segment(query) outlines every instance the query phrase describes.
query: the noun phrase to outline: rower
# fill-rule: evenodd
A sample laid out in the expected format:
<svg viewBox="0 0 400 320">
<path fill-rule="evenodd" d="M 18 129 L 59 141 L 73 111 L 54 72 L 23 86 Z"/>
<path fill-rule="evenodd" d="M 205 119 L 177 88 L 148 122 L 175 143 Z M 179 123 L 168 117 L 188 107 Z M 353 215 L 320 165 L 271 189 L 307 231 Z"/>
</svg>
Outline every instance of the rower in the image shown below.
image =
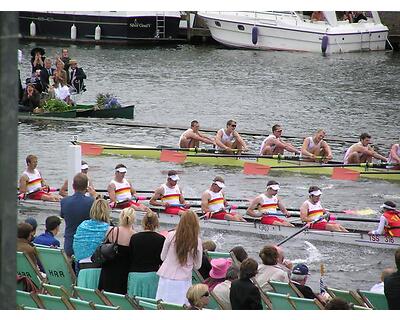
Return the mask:
<svg viewBox="0 0 400 320">
<path fill-rule="evenodd" d="M 37 169 L 38 160 L 37 156 L 33 155 L 28 155 L 26 158 L 27 167 L 20 178 L 19 183 L 19 197 L 28 199 L 58 202 L 62 197 L 56 194 L 50 194 L 50 188 L 42 177 L 41 173 Z"/>
<path fill-rule="evenodd" d="M 396 169 L 400 170 L 400 144 L 393 144 L 389 153 L 388 160 L 388 162 L 392 164 L 397 164 L 393 166 L 390 166 L 390 169 Z"/>
<path fill-rule="evenodd" d="M 304 202 L 300 208 L 300 216 L 301 220 L 309 225 L 310 229 L 325 230 L 330 231 L 343 232 L 347 232 L 349 231 L 339 224 L 333 222 L 329 222 L 329 213 L 326 209 L 323 208 L 320 201 L 320 197 L 322 193 L 321 189 L 316 186 L 311 186 L 308 191 L 309 193 L 309 199 Z M 313 221 L 325 215 L 328 215 L 328 219 L 324 218 L 318 222 L 312 223 Z"/>
<path fill-rule="evenodd" d="M 325 163 L 332 159 L 332 152 L 330 147 L 326 141 L 323 140 L 326 134 L 323 129 L 318 129 L 314 135 L 304 139 L 303 144 L 301 150 L 301 155 L 308 158 L 305 160 L 314 161 L 318 161 L 319 158 L 322 158 Z"/>
<path fill-rule="evenodd" d="M 180 178 L 175 170 L 169 170 L 166 182 L 156 189 L 155 190 L 153 195 L 149 202 L 152 206 L 160 206 L 165 208 L 165 213 L 175 215 L 180 215 L 186 212 L 190 206 L 187 204 L 183 196 L 182 189 L 178 186 L 178 182 Z"/>
<path fill-rule="evenodd" d="M 147 212 L 151 211 L 149 208 L 142 204 L 132 200 L 132 197 L 138 198 L 135 190 L 132 185 L 125 177 L 127 170 L 126 166 L 123 164 L 118 164 L 115 168 L 115 175 L 114 179 L 110 181 L 107 190 L 109 195 L 110 201 L 110 207 L 115 208 L 122 209 L 133 206 L 135 210 Z"/>
<path fill-rule="evenodd" d="M 195 148 L 199 147 L 201 141 L 202 143 L 214 145 L 215 144 L 214 139 L 209 137 L 205 135 L 199 131 L 200 127 L 199 123 L 196 119 L 191 122 L 191 127 L 181 134 L 179 142 L 179 147 L 182 148 Z"/>
<path fill-rule="evenodd" d="M 272 134 L 265 138 L 262 143 L 260 148 L 259 155 L 274 155 L 283 154 L 285 150 L 292 153 L 300 154 L 300 151 L 295 148 L 292 144 L 283 141 L 281 137 L 283 129 L 279 124 L 275 124 L 272 128 Z"/>
<path fill-rule="evenodd" d="M 354 144 L 348 148 L 346 152 L 343 160 L 344 164 L 356 164 L 363 163 L 372 162 L 372 158 L 375 158 L 385 162 L 389 161 L 385 157 L 374 151 L 374 149 L 370 146 L 371 140 L 371 136 L 367 133 L 362 133 L 360 136 L 360 141 Z"/>
<path fill-rule="evenodd" d="M 391 201 L 387 201 L 382 205 L 380 206 L 382 214 L 380 218 L 379 224 L 377 229 L 369 232 L 368 235 L 382 235 L 396 237 L 400 237 L 400 211 L 396 209 L 396 204 Z"/>
<path fill-rule="evenodd" d="M 93 182 L 92 184 L 92 180 L 88 175 L 88 171 L 89 167 L 86 161 L 81 161 L 81 173 L 82 173 L 88 176 L 88 185 L 92 188 L 94 189 Z M 59 194 L 63 197 L 69 196 L 68 195 L 68 180 L 65 180 L 64 183 L 60 189 Z"/>
<path fill-rule="evenodd" d="M 209 189 L 205 190 L 202 195 L 201 202 L 201 208 L 206 217 L 220 220 L 224 220 L 241 221 L 245 222 L 246 221 L 239 213 L 227 212 L 227 208 L 228 204 L 225 198 L 224 192 L 222 190 L 225 186 L 224 179 L 218 175 L 214 179 Z"/>
<path fill-rule="evenodd" d="M 232 153 L 236 148 L 240 154 L 242 151 L 247 151 L 248 149 L 246 144 L 239 134 L 236 130 L 237 124 L 235 120 L 229 120 L 226 125 L 226 129 L 221 128 L 217 133 L 215 137 L 215 142 L 217 150 L 227 153 Z"/>
<path fill-rule="evenodd" d="M 294 227 L 294 225 L 287 221 L 276 216 L 278 208 L 286 217 L 290 217 L 290 214 L 285 207 L 281 200 L 277 195 L 280 188 L 279 182 L 272 180 L 267 183 L 265 192 L 259 195 L 252 200 L 247 210 L 247 214 L 253 217 L 258 217 L 261 215 L 261 224 L 276 225 Z M 259 214 L 254 211 L 258 208 Z"/>
</svg>

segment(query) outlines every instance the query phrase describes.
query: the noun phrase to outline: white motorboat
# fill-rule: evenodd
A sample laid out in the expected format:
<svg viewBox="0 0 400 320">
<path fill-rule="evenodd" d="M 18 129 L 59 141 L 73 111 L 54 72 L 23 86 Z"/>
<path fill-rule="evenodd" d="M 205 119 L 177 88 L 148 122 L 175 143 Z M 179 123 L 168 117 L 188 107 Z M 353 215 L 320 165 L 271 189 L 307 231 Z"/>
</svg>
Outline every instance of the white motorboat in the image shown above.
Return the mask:
<svg viewBox="0 0 400 320">
<path fill-rule="evenodd" d="M 218 12 L 198 12 L 199 17 L 204 20 L 215 40 L 227 46 L 241 48 L 265 50 L 280 50 L 331 53 L 339 53 L 365 51 L 385 50 L 388 34 L 388 28 L 382 24 L 379 15 L 376 11 L 372 11 L 366 20 L 360 20 L 356 23 L 351 23 L 347 20 L 338 22 L 335 11 L 324 11 L 324 21 L 315 21 L 294 11 L 284 11 L 240 12 L 220 11 Z"/>
</svg>

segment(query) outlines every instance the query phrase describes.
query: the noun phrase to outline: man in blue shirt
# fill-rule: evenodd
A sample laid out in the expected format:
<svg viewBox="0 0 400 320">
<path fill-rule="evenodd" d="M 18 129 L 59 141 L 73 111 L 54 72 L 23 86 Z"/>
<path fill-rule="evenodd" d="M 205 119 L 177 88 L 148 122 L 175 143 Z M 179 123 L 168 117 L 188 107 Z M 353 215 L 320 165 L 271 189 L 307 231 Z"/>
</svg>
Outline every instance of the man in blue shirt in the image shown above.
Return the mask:
<svg viewBox="0 0 400 320">
<path fill-rule="evenodd" d="M 60 243 L 55 237 L 59 232 L 61 221 L 60 217 L 56 216 L 50 216 L 46 218 L 45 224 L 46 228 L 45 232 L 36 237 L 33 242 L 35 244 L 45 245 L 48 246 L 59 247 Z"/>
</svg>

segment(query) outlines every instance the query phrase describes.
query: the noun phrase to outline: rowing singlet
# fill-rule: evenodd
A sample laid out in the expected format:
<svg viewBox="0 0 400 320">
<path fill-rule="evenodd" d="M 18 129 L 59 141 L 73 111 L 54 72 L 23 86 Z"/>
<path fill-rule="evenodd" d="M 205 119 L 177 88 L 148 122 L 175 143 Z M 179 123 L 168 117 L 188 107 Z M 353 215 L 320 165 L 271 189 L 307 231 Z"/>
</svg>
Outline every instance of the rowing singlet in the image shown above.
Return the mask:
<svg viewBox="0 0 400 320">
<path fill-rule="evenodd" d="M 180 137 L 178 144 L 180 147 L 181 140 L 185 137 L 186 139 L 186 134 L 190 132 L 191 133 L 193 133 L 193 130 L 191 128 L 187 129 L 185 132 L 184 131 Z M 191 142 L 191 139 L 190 140 Z"/>
<path fill-rule="evenodd" d="M 386 211 L 383 215 L 386 219 L 388 222 L 388 226 L 385 226 L 385 234 L 388 235 L 395 237 L 400 237 L 400 214 L 395 211 Z"/>
<path fill-rule="evenodd" d="M 319 149 L 321 148 L 321 144 L 323 140 L 322 140 L 317 144 L 316 145 L 313 139 L 313 137 L 307 137 L 306 139 L 308 140 L 307 151 L 311 152 L 311 151 L 314 147 L 318 147 Z"/>
<path fill-rule="evenodd" d="M 221 128 L 218 132 L 218 133 L 222 131 L 222 135 L 221 140 L 224 144 L 227 142 L 234 143 L 235 141 L 234 133 L 233 132 L 229 135 L 228 136 L 223 128 Z M 217 145 L 216 144 L 216 148 L 219 150 L 222 150 L 222 148 Z"/>
<path fill-rule="evenodd" d="M 260 194 L 260 195 L 262 198 L 263 203 L 259 205 L 258 209 L 263 215 L 276 214 L 277 212 L 278 204 L 278 200 L 277 196 L 273 196 L 272 198 L 268 198 L 265 194 Z"/>
<path fill-rule="evenodd" d="M 117 204 L 118 202 L 122 202 L 127 200 L 131 200 L 132 196 L 131 191 L 131 187 L 128 181 L 124 178 L 122 183 L 120 183 L 114 180 L 114 179 L 109 182 L 114 184 L 116 189 L 115 190 L 116 200 Z"/>
<path fill-rule="evenodd" d="M 27 189 L 26 193 L 28 194 L 32 193 L 41 189 L 42 185 L 42 178 L 40 172 L 36 169 L 34 169 L 34 173 L 31 173 L 26 170 L 22 173 L 29 177 L 28 178 Z"/>
<path fill-rule="evenodd" d="M 276 139 L 275 135 L 271 134 L 269 136 L 264 139 L 261 145 L 259 152 L 260 155 L 262 155 L 262 151 L 267 142 L 272 139 Z M 270 145 L 272 152 L 273 152 L 276 146 L 277 145 L 274 144 Z"/>
<path fill-rule="evenodd" d="M 352 152 L 352 147 L 356 145 L 360 145 L 362 146 L 361 142 L 359 142 L 355 144 L 348 148 L 345 154 L 343 162 L 344 164 L 348 164 L 348 159 L 349 157 Z M 363 153 L 359 153 L 360 157 L 362 154 Z"/>
<path fill-rule="evenodd" d="M 220 210 L 225 208 L 224 203 L 224 197 L 221 191 L 220 191 L 217 193 L 210 191 L 212 190 L 208 190 L 206 191 L 210 194 L 210 198 L 208 201 L 209 212 L 215 212 L 220 211 Z"/>
<path fill-rule="evenodd" d="M 180 198 L 181 193 L 180 189 L 178 185 L 176 185 L 172 188 L 170 188 L 165 184 L 162 185 L 163 189 L 163 195 L 161 198 L 161 200 L 170 204 L 180 204 L 179 198 Z"/>
<path fill-rule="evenodd" d="M 320 201 L 319 201 L 315 204 L 314 205 L 311 201 L 307 200 L 308 208 L 308 217 L 310 217 L 314 220 L 319 217 L 323 215 L 324 211 Z M 324 221 L 326 220 L 322 220 L 320 221 Z"/>
<path fill-rule="evenodd" d="M 400 158 L 400 145 L 398 144 L 394 145 L 397 147 L 397 153 L 396 151 L 397 156 L 399 156 Z M 389 152 L 388 161 L 390 163 L 394 163 L 396 162 L 391 156 Z"/>
</svg>

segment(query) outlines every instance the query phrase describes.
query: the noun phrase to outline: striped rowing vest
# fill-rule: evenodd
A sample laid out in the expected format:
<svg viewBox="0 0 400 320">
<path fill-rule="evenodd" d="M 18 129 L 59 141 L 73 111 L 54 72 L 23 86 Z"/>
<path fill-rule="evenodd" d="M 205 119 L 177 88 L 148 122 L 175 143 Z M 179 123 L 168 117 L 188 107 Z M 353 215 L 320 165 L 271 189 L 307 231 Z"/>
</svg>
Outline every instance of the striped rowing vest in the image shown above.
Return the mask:
<svg viewBox="0 0 400 320">
<path fill-rule="evenodd" d="M 224 203 L 224 196 L 220 190 L 218 193 L 217 193 L 210 191 L 212 190 L 207 190 L 210 196 L 210 200 L 209 198 L 208 203 L 209 211 L 212 212 L 217 212 L 224 209 L 225 208 Z"/>
<path fill-rule="evenodd" d="M 128 181 L 124 178 L 121 184 L 113 179 L 110 183 L 112 183 L 115 185 L 115 189 L 116 201 L 117 203 L 129 200 L 132 198 L 131 190 L 131 186 Z"/>
<path fill-rule="evenodd" d="M 162 185 L 163 189 L 163 194 L 161 198 L 161 200 L 170 204 L 180 204 L 179 198 L 180 198 L 181 193 L 180 189 L 178 185 L 176 185 L 172 188 L 170 188 L 165 184 Z"/>
<path fill-rule="evenodd" d="M 36 169 L 34 169 L 34 173 L 31 173 L 26 170 L 22 173 L 29 177 L 28 178 L 27 189 L 26 193 L 29 194 L 37 191 L 41 189 L 42 185 L 42 178 L 40 172 Z"/>
<path fill-rule="evenodd" d="M 385 234 L 394 237 L 400 237 L 400 214 L 395 211 L 386 211 L 383 215 L 386 219 L 388 222 L 388 226 L 385 226 Z"/>
<path fill-rule="evenodd" d="M 314 219 L 318 218 L 323 215 L 324 211 L 320 201 L 319 200 L 316 204 L 310 203 L 312 202 L 308 200 L 306 201 L 308 204 L 308 217 L 311 217 L 314 221 Z"/>
<path fill-rule="evenodd" d="M 276 195 L 271 198 L 268 197 L 264 194 L 260 194 L 260 195 L 262 198 L 262 202 L 258 207 L 259 212 L 260 212 L 265 216 L 271 214 L 275 214 L 277 213 L 278 203 L 278 199 Z"/>
</svg>

